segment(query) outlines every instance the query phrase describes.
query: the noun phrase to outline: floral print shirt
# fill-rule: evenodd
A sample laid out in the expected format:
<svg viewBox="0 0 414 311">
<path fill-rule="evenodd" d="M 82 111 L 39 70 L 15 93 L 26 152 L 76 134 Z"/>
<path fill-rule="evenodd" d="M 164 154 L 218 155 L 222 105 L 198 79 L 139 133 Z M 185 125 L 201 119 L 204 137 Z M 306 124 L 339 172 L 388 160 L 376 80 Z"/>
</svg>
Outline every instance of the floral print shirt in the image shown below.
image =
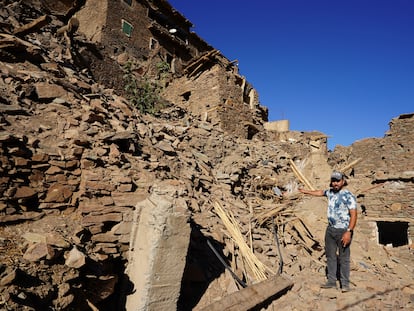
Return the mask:
<svg viewBox="0 0 414 311">
<path fill-rule="evenodd" d="M 329 226 L 340 229 L 344 229 L 348 228 L 350 220 L 350 214 L 348 210 L 357 209 L 357 205 L 355 196 L 347 189 L 342 189 L 336 193 L 331 189 L 324 191 L 324 196 L 328 197 L 328 204 L 327 215 Z"/>
</svg>

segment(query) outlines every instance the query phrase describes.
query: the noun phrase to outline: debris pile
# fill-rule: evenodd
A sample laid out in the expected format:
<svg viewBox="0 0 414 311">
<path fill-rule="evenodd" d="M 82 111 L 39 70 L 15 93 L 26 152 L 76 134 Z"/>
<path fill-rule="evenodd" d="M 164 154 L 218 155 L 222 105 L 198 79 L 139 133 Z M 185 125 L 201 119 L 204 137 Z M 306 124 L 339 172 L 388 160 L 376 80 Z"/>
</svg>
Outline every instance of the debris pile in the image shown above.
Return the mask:
<svg viewBox="0 0 414 311">
<path fill-rule="evenodd" d="M 325 202 L 304 200 L 297 187 L 323 187 L 331 169 L 349 164 L 359 157 L 345 149 L 343 155 L 330 155 L 330 166 L 323 134 L 288 132 L 289 139 L 282 139 L 279 133 L 260 131 L 248 139 L 225 132 L 219 120 L 206 119 L 172 103 L 156 116 L 143 115 L 112 90 L 95 82 L 88 71 L 81 53 L 95 53 L 93 45 L 79 34 L 75 35 L 76 23 L 63 21 L 27 1 L 18 2 L 2 0 L 0 12 L 0 192 L 0 307 L 5 310 L 124 310 L 126 297 L 134 291 L 125 270 L 130 260 L 131 237 L 141 213 L 138 203 L 153 197 L 157 183 L 174 189 L 174 211 L 181 209 L 192 226 L 177 310 L 209 308 L 219 299 L 239 291 L 244 287 L 254 296 L 253 286 L 260 287 L 264 294 L 254 305 L 283 310 L 302 309 L 320 309 L 322 304 L 332 303 L 332 294 L 321 292 L 317 286 L 324 278 L 323 230 Z M 361 308 L 412 307 L 414 291 L 412 276 L 412 255 L 383 249 L 369 236 L 359 238 L 357 229 L 355 247 L 362 244 L 366 253 L 356 255 L 352 270 L 361 290 L 356 296 L 337 297 L 336 308 L 359 304 Z M 356 185 L 369 184 L 369 174 L 355 165 L 356 174 L 350 182 Z M 406 178 L 405 183 L 412 188 L 412 179 Z M 232 119 L 237 122 L 238 113 L 236 108 Z M 221 301 L 224 306 L 232 303 L 230 299 Z"/>
</svg>

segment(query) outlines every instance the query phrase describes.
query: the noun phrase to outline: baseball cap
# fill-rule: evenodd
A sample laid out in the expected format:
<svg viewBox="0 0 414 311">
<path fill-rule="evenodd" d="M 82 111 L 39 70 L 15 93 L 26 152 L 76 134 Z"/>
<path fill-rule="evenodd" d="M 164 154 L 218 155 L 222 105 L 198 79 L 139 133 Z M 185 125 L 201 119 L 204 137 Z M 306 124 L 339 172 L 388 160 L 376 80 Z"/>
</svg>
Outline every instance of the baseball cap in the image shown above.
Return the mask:
<svg viewBox="0 0 414 311">
<path fill-rule="evenodd" d="M 340 172 L 336 171 L 333 171 L 331 175 L 331 180 L 339 180 L 343 179 L 344 175 Z"/>
</svg>

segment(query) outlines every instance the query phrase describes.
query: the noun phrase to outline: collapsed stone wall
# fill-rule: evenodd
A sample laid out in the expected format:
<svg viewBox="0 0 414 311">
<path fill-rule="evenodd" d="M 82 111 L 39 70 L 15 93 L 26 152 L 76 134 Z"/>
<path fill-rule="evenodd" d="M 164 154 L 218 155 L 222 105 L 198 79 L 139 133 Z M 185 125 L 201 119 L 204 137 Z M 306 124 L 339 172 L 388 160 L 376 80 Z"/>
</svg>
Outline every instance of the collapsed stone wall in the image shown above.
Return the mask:
<svg viewBox="0 0 414 311">
<path fill-rule="evenodd" d="M 1 266 L 2 296 L 10 308 L 52 306 L 61 310 L 75 307 L 81 310 L 93 305 L 106 309 L 113 309 L 127 292 L 123 287 L 129 278 L 125 275 L 125 263 L 128 257 L 134 210 L 140 216 L 135 204 L 146 199 L 155 180 L 174 179 L 185 180 L 186 196 L 182 204 L 195 211 L 209 210 L 210 193 L 222 189 L 240 196 L 243 192 L 242 179 L 249 180 L 259 173 L 255 170 L 246 175 L 246 162 L 237 163 L 239 153 L 249 153 L 245 146 L 238 147 L 233 138 L 216 126 L 181 108 L 173 106 L 160 113 L 161 119 L 140 115 L 122 98 L 94 82 L 78 61 L 77 49 L 92 47 L 81 35 L 68 39 L 57 35 L 57 30 L 64 26 L 62 21 L 51 16 L 49 22 L 40 26 L 43 20 L 41 7 L 24 6 L 26 13 L 33 9 L 33 15 L 13 15 L 15 3 L 5 2 L 1 16 L 7 20 L 13 16 L 16 30 L 22 25 L 29 28 L 25 35 L 20 37 L 11 34 L 12 28 L 3 27 L 2 54 L 9 57 L 2 59 L 0 84 L 1 92 L 1 180 L 2 262 L 13 264 Z M 266 172 L 270 176 L 275 174 L 271 164 Z M 32 27 L 42 27 L 42 32 L 32 31 Z M 212 186 L 216 175 L 220 184 Z M 263 184 L 262 189 L 269 190 L 270 184 Z M 52 278 L 48 278 L 48 271 L 53 271 Z M 249 163 L 251 170 L 257 164 Z M 39 281 L 30 284 L 31 278 Z"/>
<path fill-rule="evenodd" d="M 331 158 L 335 161 L 348 161 L 359 160 L 357 164 L 350 170 L 350 174 L 360 180 L 356 190 L 360 196 L 361 202 L 366 208 L 367 214 L 382 214 L 384 218 L 385 216 L 394 217 L 398 215 L 403 218 L 413 216 L 414 184 L 414 165 L 413 161 L 414 157 L 414 127 L 414 114 L 405 114 L 391 119 L 389 129 L 383 138 L 369 138 L 358 141 L 354 143 L 349 147 L 338 147 L 332 154 Z"/>
<path fill-rule="evenodd" d="M 247 138 L 249 139 L 259 132 L 263 130 L 263 123 L 268 119 L 268 111 L 266 107 L 261 106 L 256 92 L 244 77 L 240 76 L 236 67 L 224 57 L 219 54 L 217 50 L 212 53 L 203 56 L 197 59 L 186 67 L 184 76 L 172 80 L 166 87 L 162 94 L 168 100 L 190 111 L 195 115 L 205 120 L 216 122 L 223 130 L 236 136 Z"/>
<path fill-rule="evenodd" d="M 0 28 L 2 33 L 0 52 L 2 56 L 0 71 L 1 142 L 0 259 L 1 304 L 10 309 L 26 308 L 30 310 L 53 308 L 63 310 L 78 309 L 123 310 L 126 298 L 135 288 L 125 270 L 128 263 L 134 222 L 138 222 L 141 210 L 153 206 L 145 201 L 154 197 L 154 185 L 169 180 L 174 189 L 182 189 L 174 195 L 174 207 L 187 211 L 192 230 L 189 236 L 187 223 L 182 245 L 189 241 L 188 255 L 178 257 L 186 260 L 184 274 L 173 275 L 173 281 L 182 278 L 182 284 L 176 283 L 169 288 L 184 310 L 207 306 L 213 300 L 237 289 L 237 285 L 207 247 L 206 240 L 211 241 L 231 265 L 234 272 L 251 285 L 258 279 L 246 268 L 240 252 L 213 208 L 218 202 L 237 219 L 243 234 L 251 239 L 255 256 L 274 272 L 278 269 L 279 255 L 274 240 L 272 220 L 276 223 L 284 251 L 284 273 L 292 277 L 309 270 L 313 273 L 321 269 L 322 250 L 319 242 L 298 215 L 296 207 L 302 199 L 295 190 L 301 184 L 292 170 L 291 161 L 307 173 L 324 166 L 324 174 L 329 174 L 330 168 L 326 162 L 326 136 L 315 133 L 272 133 L 260 130 L 250 137 L 228 133 L 220 127 L 220 111 L 205 118 L 203 114 L 195 113 L 178 103 L 167 107 L 156 117 L 140 114 L 112 90 L 97 84 L 77 61 L 75 50 L 89 46 L 80 35 L 69 42 L 55 33 L 64 23 L 52 16 L 41 32 L 27 30 L 23 36 L 11 33 L 43 16 L 40 7 L 28 15 L 14 15 L 17 3 L 3 0 Z M 341 166 L 354 160 L 345 150 L 331 158 L 331 167 Z M 150 297 L 159 297 L 157 280 L 165 280 L 154 269 L 151 287 L 144 288 Z M 159 244 L 161 249 L 159 265 L 168 257 L 170 239 Z M 371 179 L 371 172 L 366 175 L 355 174 L 351 184 L 356 185 Z M 413 118 L 402 118 L 405 127 L 410 128 Z M 407 290 L 398 302 L 405 303 L 411 290 Z M 324 175 L 319 175 L 320 183 L 325 182 Z M 23 11 L 31 11 L 31 6 L 25 6 Z M 171 236 L 167 229 L 162 236 Z"/>
</svg>

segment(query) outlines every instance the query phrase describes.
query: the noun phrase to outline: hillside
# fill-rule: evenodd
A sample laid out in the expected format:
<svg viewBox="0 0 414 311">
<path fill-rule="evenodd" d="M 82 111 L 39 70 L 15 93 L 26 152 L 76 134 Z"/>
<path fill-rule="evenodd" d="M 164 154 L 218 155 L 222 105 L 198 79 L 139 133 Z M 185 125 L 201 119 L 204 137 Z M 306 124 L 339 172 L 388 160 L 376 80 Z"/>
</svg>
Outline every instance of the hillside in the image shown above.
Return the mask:
<svg viewBox="0 0 414 311">
<path fill-rule="evenodd" d="M 222 55 L 209 51 L 190 60 L 182 75 L 170 75 L 162 99 L 163 105 L 153 114 L 143 113 L 116 87 L 124 81 L 117 74 L 116 85 L 107 85 L 108 76 L 98 76 L 103 65 L 122 75 L 125 53 L 112 57 L 105 48 L 91 41 L 82 33 L 66 29 L 70 15 L 54 14 L 44 1 L 1 1 L 0 12 L 0 192 L 0 310 L 170 310 L 220 310 L 220 306 L 232 304 L 238 310 L 410 310 L 414 304 L 413 259 L 414 213 L 414 113 L 390 119 L 390 130 L 380 139 L 367 139 L 327 152 L 325 134 L 317 132 L 272 131 L 266 129 L 266 108 L 258 106 L 254 97 L 248 106 L 235 91 L 227 102 L 222 94 L 234 92 L 230 85 L 247 85 Z M 332 169 L 342 169 L 349 175 L 349 188 L 358 196 L 359 218 L 352 247 L 351 279 L 353 292 L 319 289 L 324 280 L 323 232 L 326 224 L 324 199 L 305 197 L 296 190 L 300 187 L 326 188 Z M 210 107 L 197 106 L 216 83 L 223 87 Z M 195 94 L 189 102 L 184 101 L 187 86 Z"/>
</svg>

